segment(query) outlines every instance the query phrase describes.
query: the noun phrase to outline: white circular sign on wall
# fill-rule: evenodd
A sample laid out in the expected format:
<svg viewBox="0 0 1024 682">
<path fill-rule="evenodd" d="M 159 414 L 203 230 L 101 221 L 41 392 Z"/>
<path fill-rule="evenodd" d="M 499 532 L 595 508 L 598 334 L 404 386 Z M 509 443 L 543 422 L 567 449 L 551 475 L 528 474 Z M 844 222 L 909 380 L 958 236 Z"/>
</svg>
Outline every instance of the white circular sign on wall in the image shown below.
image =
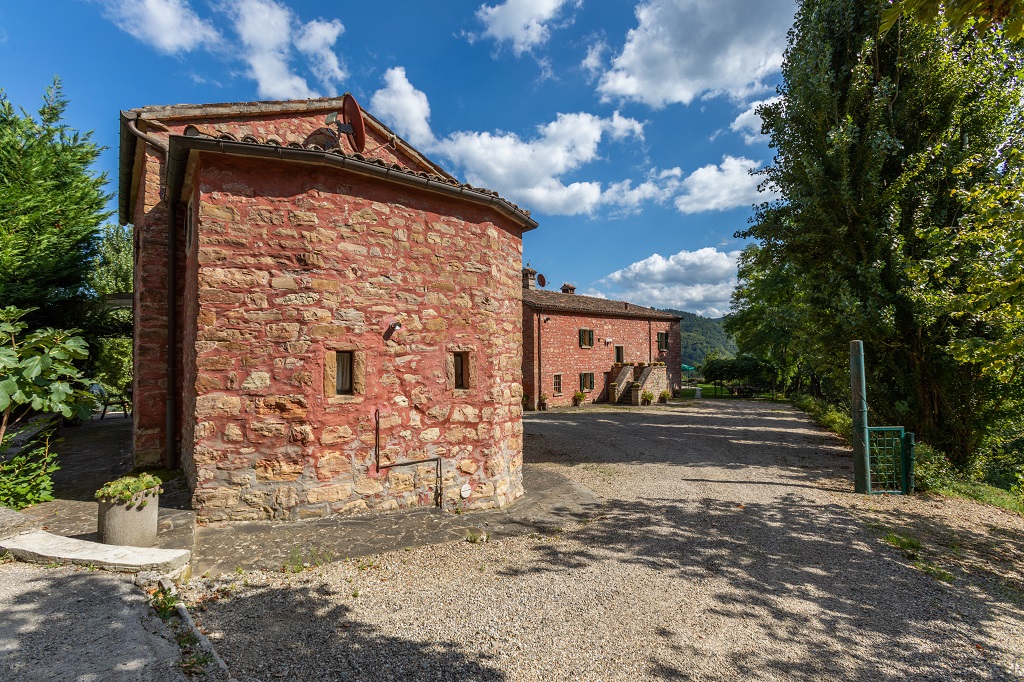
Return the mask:
<svg viewBox="0 0 1024 682">
<path fill-rule="evenodd" d="M 462 486 L 461 491 L 461 497 L 464 499 L 470 497 L 472 490 L 471 486 L 467 483 Z"/>
</svg>

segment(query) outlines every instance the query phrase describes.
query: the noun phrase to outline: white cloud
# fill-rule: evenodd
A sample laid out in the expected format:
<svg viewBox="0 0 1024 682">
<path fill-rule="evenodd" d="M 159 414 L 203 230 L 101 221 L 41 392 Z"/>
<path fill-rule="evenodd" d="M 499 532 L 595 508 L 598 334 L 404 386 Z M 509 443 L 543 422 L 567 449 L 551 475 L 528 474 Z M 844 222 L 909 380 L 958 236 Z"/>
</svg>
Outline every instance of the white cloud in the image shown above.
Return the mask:
<svg viewBox="0 0 1024 682">
<path fill-rule="evenodd" d="M 214 43 L 221 37 L 211 23 L 200 18 L 190 6 L 187 0 L 103 0 L 107 15 L 121 29 L 159 51 L 168 54 L 187 51 Z"/>
<path fill-rule="evenodd" d="M 610 274 L 597 282 L 605 288 L 600 292 L 603 296 L 661 308 L 672 308 L 692 311 L 711 317 L 719 317 L 728 311 L 732 292 L 737 284 L 737 262 L 741 251 L 724 252 L 710 247 L 693 251 L 682 251 L 666 258 L 657 253 Z"/>
<path fill-rule="evenodd" d="M 681 213 L 688 214 L 709 211 L 722 211 L 766 201 L 776 197 L 773 192 L 758 192 L 759 176 L 750 175 L 750 171 L 760 167 L 760 161 L 726 155 L 720 165 L 710 164 L 697 169 L 680 182 L 682 192 L 675 200 L 676 207 Z"/>
<path fill-rule="evenodd" d="M 603 193 L 601 203 L 620 210 L 612 213 L 611 217 L 620 217 L 638 212 L 643 204 L 652 201 L 660 204 L 672 198 L 680 190 L 682 169 L 676 168 L 661 171 L 653 170 L 649 173 L 648 178 L 634 187 L 632 180 L 626 180 L 609 184 L 607 188 Z"/>
<path fill-rule="evenodd" d="M 636 7 L 638 25 L 627 33 L 623 49 L 612 61 L 611 68 L 602 75 L 598 89 L 606 99 L 618 97 L 642 102 L 657 108 L 673 103 L 689 104 L 696 96 L 724 94 L 740 99 L 767 89 L 764 80 L 779 70 L 788 30 L 793 20 L 796 5 L 790 0 L 647 0 Z"/>
<path fill-rule="evenodd" d="M 755 144 L 764 141 L 766 137 L 761 134 L 762 124 L 762 119 L 756 112 L 756 108 L 762 105 L 769 105 L 778 102 L 781 98 L 776 96 L 763 100 L 751 102 L 747 109 L 737 116 L 735 120 L 730 124 L 730 129 L 735 132 L 741 133 L 744 139 L 747 144 Z"/>
<path fill-rule="evenodd" d="M 294 42 L 297 49 L 308 58 L 310 69 L 324 87 L 332 94 L 336 94 L 336 87 L 348 78 L 348 74 L 339 61 L 338 57 L 332 49 L 340 36 L 345 30 L 341 21 L 336 19 L 329 21 L 318 19 L 304 24 L 298 32 Z"/>
<path fill-rule="evenodd" d="M 550 25 L 557 17 L 563 6 L 572 2 L 578 6 L 580 0 L 508 0 L 495 6 L 481 5 L 476 13 L 477 18 L 485 25 L 484 36 L 493 38 L 500 44 L 508 41 L 517 56 L 547 42 L 550 36 Z"/>
<path fill-rule="evenodd" d="M 588 74 L 591 79 L 595 78 L 604 68 L 604 54 L 610 49 L 606 42 L 598 39 L 595 43 L 589 46 L 585 57 L 581 63 L 582 69 Z"/>
<path fill-rule="evenodd" d="M 292 72 L 289 62 L 292 42 L 293 15 L 289 8 L 273 0 L 236 0 L 232 8 L 234 12 L 233 20 L 235 29 L 241 39 L 244 51 L 244 58 L 249 67 L 249 74 L 257 83 L 259 97 L 273 99 L 297 99 L 320 96 L 311 89 L 304 78 Z"/>
<path fill-rule="evenodd" d="M 598 146 L 605 132 L 617 140 L 630 135 L 643 136 L 643 126 L 640 122 L 616 115 L 611 118 L 603 118 L 587 113 L 558 114 L 556 120 L 537 128 L 537 135 L 527 141 L 512 133 L 456 132 L 438 143 L 438 150 L 464 168 L 469 182 L 496 189 L 515 201 L 549 214 L 573 215 L 590 213 L 600 204 L 602 197 L 601 183 L 595 182 L 576 182 L 565 184 L 558 178 L 598 158 Z"/>
<path fill-rule="evenodd" d="M 384 74 L 386 86 L 373 94 L 370 101 L 371 109 L 374 115 L 388 122 L 400 135 L 414 145 L 425 150 L 433 146 L 435 139 L 429 123 L 430 107 L 426 94 L 416 89 L 408 80 L 404 67 L 393 67 Z"/>
</svg>

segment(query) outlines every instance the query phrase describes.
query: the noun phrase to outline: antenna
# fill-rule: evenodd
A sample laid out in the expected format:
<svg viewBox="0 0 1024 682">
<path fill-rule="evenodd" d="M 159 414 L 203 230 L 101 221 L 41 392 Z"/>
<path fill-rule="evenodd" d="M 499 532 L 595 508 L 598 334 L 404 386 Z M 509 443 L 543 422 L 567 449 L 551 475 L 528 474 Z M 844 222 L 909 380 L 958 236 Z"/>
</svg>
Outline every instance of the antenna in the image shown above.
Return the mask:
<svg viewBox="0 0 1024 682">
<path fill-rule="evenodd" d="M 543 288 L 544 287 L 545 287 L 547 282 L 545 276 L 542 274 L 538 274 L 537 279 L 538 284 Z"/>
<path fill-rule="evenodd" d="M 365 148 L 366 136 L 364 123 L 361 109 L 353 96 L 349 93 L 344 93 L 339 122 L 339 112 L 333 112 L 327 115 L 325 122 L 328 125 L 335 125 L 339 138 L 341 134 L 346 135 L 352 148 L 358 153 L 362 153 Z"/>
</svg>

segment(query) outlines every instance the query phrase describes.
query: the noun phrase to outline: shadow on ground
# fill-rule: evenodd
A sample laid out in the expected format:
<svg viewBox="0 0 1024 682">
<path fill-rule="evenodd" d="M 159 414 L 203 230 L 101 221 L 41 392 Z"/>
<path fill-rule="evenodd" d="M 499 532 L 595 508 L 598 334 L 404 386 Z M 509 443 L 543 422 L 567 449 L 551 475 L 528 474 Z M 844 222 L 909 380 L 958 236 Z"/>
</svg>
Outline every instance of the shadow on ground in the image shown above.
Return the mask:
<svg viewBox="0 0 1024 682">
<path fill-rule="evenodd" d="M 0 566 L 0 679 L 29 682 L 59 680 L 101 680 L 113 682 L 183 682 L 187 679 L 178 667 L 181 654 L 168 629 L 146 602 L 145 596 L 125 577 L 99 571 L 77 571 L 69 568 L 49 569 Z"/>
<path fill-rule="evenodd" d="M 668 499 L 608 499 L 601 517 L 572 534 L 571 551 L 551 542 L 537 547 L 539 556 L 532 564 L 506 569 L 506 576 L 522 577 L 534 573 L 573 572 L 598 562 L 622 562 L 679 582 L 679 590 L 703 589 L 701 620 L 712 626 L 738 627 L 759 644 L 756 654 L 731 653 L 729 666 L 741 676 L 757 679 L 1014 679 L 1024 671 L 1024 651 L 993 639 L 993 622 L 1005 621 L 1024 629 L 1024 613 L 1004 591 L 959 575 L 949 585 L 924 572 L 918 559 L 884 543 L 877 528 L 870 528 L 849 508 L 828 502 L 826 494 L 810 494 L 809 488 L 845 493 L 851 467 L 840 446 L 792 410 L 759 405 L 755 409 L 737 402 L 715 405 L 716 413 L 687 414 L 686 409 L 604 415 L 599 411 L 532 417 L 527 423 L 527 459 L 575 466 L 599 464 L 664 464 L 673 466 L 673 481 L 711 483 L 712 497 Z M 700 639 L 664 633 L 669 658 L 699 659 L 722 653 L 704 648 Z M 661 657 L 651 648 L 650 675 L 662 679 L 689 679 L 691 675 Z M 674 467 L 727 471 L 776 470 L 772 478 L 690 476 Z M 955 531 L 961 544 L 993 543 L 985 529 Z M 999 538 L 1008 560 L 1021 550 L 1019 536 Z M 692 439 L 722 439 L 708 447 L 695 448 Z M 772 491 L 749 502 L 750 491 L 767 486 Z M 740 428 L 734 426 L 741 417 L 753 421 Z"/>
<path fill-rule="evenodd" d="M 345 680 L 439 680 L 455 682 L 498 682 L 506 679 L 505 674 L 491 666 L 488 655 L 464 651 L 465 647 L 454 641 L 416 641 L 383 633 L 373 626 L 353 620 L 349 606 L 331 603 L 332 589 L 326 586 L 291 585 L 287 587 L 267 587 L 229 598 L 233 622 L 246 622 L 250 627 L 230 630 L 231 645 L 220 649 L 230 670 L 240 680 L 261 679 L 285 679 L 298 681 Z M 233 656 L 231 652 L 261 650 L 259 661 Z M 198 620 L 202 620 L 204 605 L 190 608 Z"/>
</svg>

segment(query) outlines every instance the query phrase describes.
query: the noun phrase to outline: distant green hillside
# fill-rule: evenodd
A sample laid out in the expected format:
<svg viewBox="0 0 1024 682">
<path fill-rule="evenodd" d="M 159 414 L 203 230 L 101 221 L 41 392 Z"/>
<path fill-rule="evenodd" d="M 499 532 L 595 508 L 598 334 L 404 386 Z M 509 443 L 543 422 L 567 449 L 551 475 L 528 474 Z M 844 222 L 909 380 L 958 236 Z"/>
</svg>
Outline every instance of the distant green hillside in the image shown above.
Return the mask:
<svg viewBox="0 0 1024 682">
<path fill-rule="evenodd" d="M 724 329 L 722 325 L 724 318 L 708 318 L 689 312 L 671 309 L 664 310 L 681 317 L 681 355 L 682 363 L 695 366 L 701 364 L 708 353 L 716 349 L 721 357 L 734 357 L 738 350 L 734 340 Z"/>
</svg>

